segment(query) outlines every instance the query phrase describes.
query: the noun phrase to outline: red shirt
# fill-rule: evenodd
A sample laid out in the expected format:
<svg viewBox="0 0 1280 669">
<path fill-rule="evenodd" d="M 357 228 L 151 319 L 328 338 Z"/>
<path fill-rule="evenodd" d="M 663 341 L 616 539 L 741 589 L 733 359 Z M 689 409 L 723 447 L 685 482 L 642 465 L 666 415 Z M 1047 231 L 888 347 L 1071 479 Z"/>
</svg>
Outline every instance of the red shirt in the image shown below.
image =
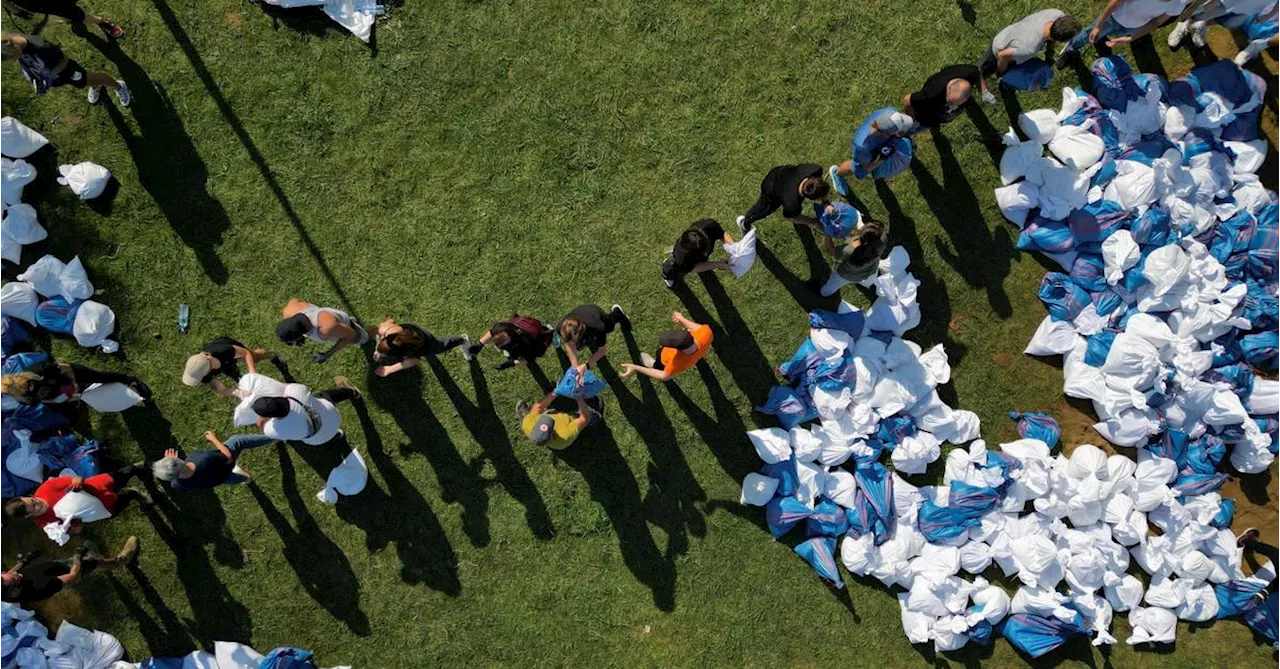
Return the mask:
<svg viewBox="0 0 1280 669">
<path fill-rule="evenodd" d="M 45 513 L 35 518 L 36 524 L 41 527 L 59 521 L 54 512 L 54 506 L 69 492 L 73 491 L 72 484 L 75 477 L 61 476 L 46 480 L 36 490 L 33 496 L 46 502 L 49 508 Z M 78 490 L 88 493 L 100 501 L 110 514 L 114 514 L 117 498 L 111 474 L 99 474 L 83 480 Z M 72 526 L 81 525 L 80 521 L 72 520 Z"/>
</svg>

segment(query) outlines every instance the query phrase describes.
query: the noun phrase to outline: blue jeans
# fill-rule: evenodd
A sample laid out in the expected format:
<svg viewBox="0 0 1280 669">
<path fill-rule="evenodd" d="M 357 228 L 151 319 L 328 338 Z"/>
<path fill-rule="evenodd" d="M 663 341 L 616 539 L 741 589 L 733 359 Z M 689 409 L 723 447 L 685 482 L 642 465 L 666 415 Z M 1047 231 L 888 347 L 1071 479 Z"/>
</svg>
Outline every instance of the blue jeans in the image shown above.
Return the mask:
<svg viewBox="0 0 1280 669">
<path fill-rule="evenodd" d="M 1128 34 L 1132 33 L 1132 29 L 1127 28 L 1118 23 L 1113 16 L 1109 16 L 1102 24 L 1099 34 L 1099 40 Z M 1077 51 L 1089 42 L 1088 35 L 1098 22 L 1094 21 L 1079 32 L 1070 40 L 1064 49 L 1064 53 Z"/>
<path fill-rule="evenodd" d="M 259 434 L 236 434 L 226 440 L 224 444 L 232 454 L 232 464 L 234 465 L 242 451 L 267 445 L 275 441 L 273 438 Z M 228 476 L 223 485 L 238 485 L 247 482 L 249 478 L 234 472 Z"/>
</svg>

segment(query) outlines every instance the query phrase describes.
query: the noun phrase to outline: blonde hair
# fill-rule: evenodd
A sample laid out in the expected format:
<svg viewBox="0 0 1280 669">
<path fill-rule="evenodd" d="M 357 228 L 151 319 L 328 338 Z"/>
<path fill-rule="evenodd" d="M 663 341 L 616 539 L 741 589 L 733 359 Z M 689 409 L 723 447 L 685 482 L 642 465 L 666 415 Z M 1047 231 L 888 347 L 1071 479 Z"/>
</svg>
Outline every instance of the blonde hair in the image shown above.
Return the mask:
<svg viewBox="0 0 1280 669">
<path fill-rule="evenodd" d="M 0 376 L 0 393 L 12 396 L 20 401 L 27 402 L 35 399 L 37 382 L 43 379 L 40 375 L 25 371 L 14 374 Z"/>
</svg>

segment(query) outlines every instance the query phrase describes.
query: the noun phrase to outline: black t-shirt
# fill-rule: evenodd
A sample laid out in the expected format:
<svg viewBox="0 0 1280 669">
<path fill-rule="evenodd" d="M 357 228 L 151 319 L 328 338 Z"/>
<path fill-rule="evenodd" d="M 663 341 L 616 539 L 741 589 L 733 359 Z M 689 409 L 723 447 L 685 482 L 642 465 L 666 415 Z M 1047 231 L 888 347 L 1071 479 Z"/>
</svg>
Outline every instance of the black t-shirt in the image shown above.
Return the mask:
<svg viewBox="0 0 1280 669">
<path fill-rule="evenodd" d="M 513 361 L 523 359 L 529 361 L 534 359 L 533 354 L 532 343 L 524 330 L 510 322 L 500 322 L 491 327 L 489 332 L 492 337 L 501 334 L 507 335 L 506 341 L 498 347 L 505 354 L 507 358 Z"/>
<path fill-rule="evenodd" d="M 816 177 L 821 178 L 823 174 L 822 168 L 814 164 L 777 166 L 768 173 L 762 183 L 762 191 L 768 194 L 782 205 L 782 215 L 786 218 L 793 218 L 802 214 L 803 199 L 799 193 L 799 185 L 805 178 Z"/>
<path fill-rule="evenodd" d="M 687 250 L 681 247 L 678 242 L 672 251 L 672 260 L 675 268 L 685 272 L 690 272 L 695 266 L 708 260 L 717 240 L 722 240 L 724 236 L 724 231 L 721 225 L 713 219 L 704 219 L 695 223 L 691 228 L 702 231 L 709 239 L 711 243 L 705 254 L 694 255 Z"/>
<path fill-rule="evenodd" d="M 959 115 L 959 108 L 949 110 L 946 98 L 948 82 L 957 79 L 963 79 L 969 82 L 975 94 L 980 86 L 981 72 L 977 66 L 964 64 L 956 64 L 944 68 L 927 79 L 919 91 L 911 94 L 910 101 L 914 119 L 926 127 L 937 127 L 952 120 Z"/>
<path fill-rule="evenodd" d="M 68 370 L 52 359 L 30 366 L 26 371 L 40 376 L 41 380 L 36 383 L 35 390 L 35 395 L 38 400 L 43 402 L 56 400 L 67 393 L 72 387 L 73 383 L 71 375 L 67 374 Z M 74 372 L 74 366 L 69 366 L 70 370 Z"/>
<path fill-rule="evenodd" d="M 242 343 L 227 337 L 219 337 L 209 342 L 202 348 L 200 352 L 208 353 L 219 362 L 220 367 L 212 371 L 202 379 L 202 383 L 210 383 L 218 374 L 224 374 L 231 378 L 238 380 L 240 375 L 235 354 L 235 347 L 245 348 Z"/>
<path fill-rule="evenodd" d="M 195 464 L 195 470 L 190 477 L 177 479 L 171 482 L 171 487 L 176 491 L 184 491 L 216 487 L 225 482 L 232 472 L 234 463 L 229 460 L 218 450 L 201 450 L 193 453 L 185 459 Z"/>
<path fill-rule="evenodd" d="M 595 304 L 588 304 L 577 307 L 565 317 L 575 317 L 585 325 L 585 330 L 578 344 L 578 348 L 588 348 L 595 350 L 605 346 L 608 333 L 613 332 L 615 325 L 612 316 Z"/>
<path fill-rule="evenodd" d="M 5 601 L 24 603 L 37 602 L 47 599 L 58 593 L 64 588 L 64 584 L 58 577 L 70 573 L 70 566 L 61 562 L 41 562 L 24 567 L 20 572 L 22 577 L 17 587 L 12 590 L 13 598 L 9 597 L 10 592 L 6 592 Z"/>
</svg>

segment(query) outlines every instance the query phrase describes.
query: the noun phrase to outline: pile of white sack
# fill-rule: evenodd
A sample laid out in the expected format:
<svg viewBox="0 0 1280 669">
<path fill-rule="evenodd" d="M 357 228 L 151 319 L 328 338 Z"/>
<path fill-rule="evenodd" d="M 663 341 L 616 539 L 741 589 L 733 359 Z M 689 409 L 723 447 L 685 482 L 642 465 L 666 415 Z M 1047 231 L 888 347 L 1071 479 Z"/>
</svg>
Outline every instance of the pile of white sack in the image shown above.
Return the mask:
<svg viewBox="0 0 1280 669">
<path fill-rule="evenodd" d="M 0 259 L 19 265 L 23 246 L 41 241 L 47 237 L 47 231 L 39 222 L 35 208 L 22 201 L 23 189 L 36 178 L 36 169 L 24 159 L 49 143 L 44 136 L 13 118 L 7 116 L 0 119 L 0 181 L 0 210 L 3 214 L 3 220 L 0 224 Z"/>
<path fill-rule="evenodd" d="M 1180 430 L 1196 440 L 1209 436 L 1230 445 L 1230 465 L 1245 474 L 1265 471 L 1275 459 L 1280 386 L 1254 375 L 1254 366 L 1275 370 L 1278 342 L 1277 271 L 1280 241 L 1277 198 L 1255 175 L 1267 153 L 1267 142 L 1258 136 L 1258 120 L 1267 82 L 1227 60 L 1205 65 L 1173 83 L 1149 74 L 1133 74 L 1121 57 L 1109 57 L 1093 63 L 1094 95 L 1064 88 L 1062 110 L 1029 110 L 1018 119 L 1026 141 L 1010 132 L 1000 167 L 1005 186 L 995 191 L 1003 214 L 1022 230 L 1017 247 L 1045 253 L 1064 269 L 1046 274 L 1039 293 L 1049 312 L 1025 351 L 1035 356 L 1064 355 L 1064 394 L 1091 401 L 1098 418 L 1096 432 L 1116 446 L 1142 448 L 1168 430 Z"/>
<path fill-rule="evenodd" d="M 385 13 L 385 8 L 375 0 L 262 0 L 267 4 L 284 8 L 291 8 L 312 6 L 319 7 L 333 20 L 366 43 L 370 41 L 374 24 L 377 17 Z"/>
<path fill-rule="evenodd" d="M 118 343 L 110 338 L 116 327 L 115 313 L 107 306 L 91 299 L 95 290 L 78 256 L 66 263 L 51 255 L 46 255 L 31 265 L 13 281 L 0 285 L 0 311 L 5 319 L 16 319 L 57 334 L 73 336 L 79 345 L 89 348 L 101 347 L 107 353 L 118 351 Z"/>
</svg>

